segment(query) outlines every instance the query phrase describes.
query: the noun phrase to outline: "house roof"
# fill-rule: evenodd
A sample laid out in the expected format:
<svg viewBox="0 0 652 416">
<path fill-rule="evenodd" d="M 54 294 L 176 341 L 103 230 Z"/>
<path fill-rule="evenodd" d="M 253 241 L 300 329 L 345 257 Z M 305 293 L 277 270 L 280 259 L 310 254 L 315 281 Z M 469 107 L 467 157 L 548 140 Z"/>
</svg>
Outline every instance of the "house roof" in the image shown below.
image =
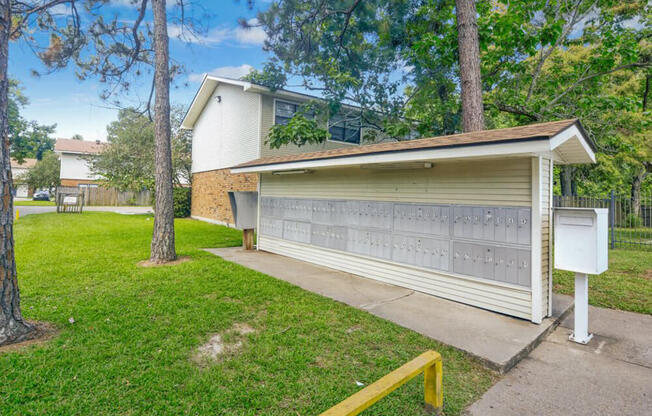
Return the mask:
<svg viewBox="0 0 652 416">
<path fill-rule="evenodd" d="M 101 152 L 106 144 L 99 141 L 90 141 L 70 139 L 65 139 L 61 138 L 56 140 L 54 151 L 61 153 L 90 154 L 96 154 Z"/>
<path fill-rule="evenodd" d="M 31 158 L 25 158 L 23 162 L 24 163 L 19 163 L 15 158 L 11 158 L 11 167 L 15 169 L 17 168 L 24 169 L 30 169 L 34 167 L 37 162 L 37 159 Z"/>
<path fill-rule="evenodd" d="M 192 129 L 197 121 L 205 106 L 217 87 L 220 83 L 225 84 L 242 87 L 244 92 L 249 92 L 267 94 L 272 94 L 277 97 L 296 101 L 319 100 L 323 100 L 323 98 L 316 96 L 292 91 L 284 89 L 272 90 L 264 86 L 246 81 L 214 76 L 205 74 L 201 84 L 187 111 L 181 124 L 181 128 L 186 129 Z M 360 108 L 355 106 L 344 104 L 345 108 Z"/>
<path fill-rule="evenodd" d="M 516 127 L 465 133 L 406 141 L 389 142 L 306 153 L 262 158 L 243 163 L 231 168 L 233 173 L 258 172 L 266 171 L 395 162 L 424 161 L 469 157 L 477 157 L 529 155 L 548 153 L 560 163 L 595 163 L 595 147 L 577 119 L 563 120 Z"/>
</svg>

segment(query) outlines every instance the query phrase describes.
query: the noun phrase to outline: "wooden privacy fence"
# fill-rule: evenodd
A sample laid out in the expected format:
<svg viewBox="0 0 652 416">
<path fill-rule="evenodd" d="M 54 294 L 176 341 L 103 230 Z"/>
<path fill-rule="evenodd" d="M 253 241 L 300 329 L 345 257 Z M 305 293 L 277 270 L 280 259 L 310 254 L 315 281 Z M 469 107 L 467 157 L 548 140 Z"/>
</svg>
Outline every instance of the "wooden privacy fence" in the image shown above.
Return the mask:
<svg viewBox="0 0 652 416">
<path fill-rule="evenodd" d="M 113 188 L 95 187 L 69 187 L 59 186 L 56 193 L 68 193 L 83 192 L 83 204 L 86 206 L 150 206 L 152 203 L 152 196 L 150 190 L 145 190 L 136 192 L 132 191 L 119 191 Z"/>
</svg>

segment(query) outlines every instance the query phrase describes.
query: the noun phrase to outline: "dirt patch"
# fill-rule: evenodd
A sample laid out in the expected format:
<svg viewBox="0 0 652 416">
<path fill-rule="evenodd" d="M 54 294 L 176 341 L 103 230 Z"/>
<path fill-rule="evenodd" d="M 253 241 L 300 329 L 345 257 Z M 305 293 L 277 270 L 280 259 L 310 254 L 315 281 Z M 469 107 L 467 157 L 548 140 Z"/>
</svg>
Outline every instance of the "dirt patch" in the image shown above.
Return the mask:
<svg viewBox="0 0 652 416">
<path fill-rule="evenodd" d="M 59 331 L 54 325 L 47 322 L 36 322 L 30 321 L 31 324 L 35 326 L 36 329 L 30 339 L 20 342 L 2 346 L 0 346 L 0 354 L 8 352 L 20 351 L 30 346 L 42 344 L 55 337 Z"/>
<path fill-rule="evenodd" d="M 245 323 L 235 323 L 230 329 L 218 334 L 212 334 L 207 342 L 196 349 L 191 356 L 191 360 L 201 367 L 205 367 L 227 356 L 233 355 L 243 347 L 246 340 L 244 336 L 256 332 L 254 328 Z"/>
<path fill-rule="evenodd" d="M 647 269 L 645 273 L 643 274 L 643 278 L 648 280 L 652 280 L 652 269 Z"/>
<path fill-rule="evenodd" d="M 172 266 L 190 261 L 192 258 L 189 256 L 183 256 L 179 257 L 175 260 L 170 262 L 158 263 L 153 262 L 150 260 L 144 260 L 136 264 L 139 266 L 148 268 L 149 267 L 155 267 Z"/>
</svg>

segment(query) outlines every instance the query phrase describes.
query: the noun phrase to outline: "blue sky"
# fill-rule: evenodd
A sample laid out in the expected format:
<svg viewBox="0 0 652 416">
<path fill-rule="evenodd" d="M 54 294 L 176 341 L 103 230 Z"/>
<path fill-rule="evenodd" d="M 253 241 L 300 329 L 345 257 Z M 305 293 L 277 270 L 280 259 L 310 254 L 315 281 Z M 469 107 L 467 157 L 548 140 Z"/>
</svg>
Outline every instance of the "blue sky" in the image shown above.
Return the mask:
<svg viewBox="0 0 652 416">
<path fill-rule="evenodd" d="M 188 106 L 198 87 L 203 73 L 207 72 L 229 77 L 239 77 L 248 72 L 250 68 L 261 68 L 268 55 L 261 49 L 265 36 L 261 28 L 245 30 L 238 27 L 237 18 L 253 19 L 257 10 L 248 10 L 245 0 L 203 0 L 196 2 L 202 5 L 210 16 L 205 22 L 206 30 L 201 37 L 182 41 L 174 37 L 178 35 L 177 27 L 169 24 L 171 57 L 185 65 L 187 71 L 171 91 L 171 102 Z M 38 77 L 31 75 L 33 69 L 44 73 L 44 67 L 24 43 L 17 42 L 10 45 L 9 71 L 11 77 L 19 80 L 30 104 L 23 109 L 22 113 L 25 118 L 44 124 L 57 124 L 56 137 L 69 137 L 76 133 L 80 134 L 87 140 L 106 139 L 106 124 L 116 119 L 117 110 L 98 97 L 104 86 L 95 79 L 80 81 L 75 77 L 74 67 Z M 106 9 L 107 16 L 117 13 L 121 17 L 129 18 L 133 12 L 128 0 L 115 0 L 115 6 Z M 122 95 L 126 102 L 136 100 L 148 90 L 149 80 L 142 78 L 139 85 L 128 96 Z M 257 9 L 264 9 L 269 3 L 259 0 L 255 3 Z"/>
</svg>

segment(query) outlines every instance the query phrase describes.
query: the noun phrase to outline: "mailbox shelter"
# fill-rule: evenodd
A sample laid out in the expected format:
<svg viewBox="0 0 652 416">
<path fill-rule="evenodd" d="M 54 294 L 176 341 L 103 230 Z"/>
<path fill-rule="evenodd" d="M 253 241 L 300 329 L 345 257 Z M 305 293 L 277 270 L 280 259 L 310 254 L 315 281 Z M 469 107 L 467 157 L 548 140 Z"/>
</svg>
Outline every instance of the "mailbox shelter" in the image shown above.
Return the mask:
<svg viewBox="0 0 652 416">
<path fill-rule="evenodd" d="M 231 173 L 255 173 L 259 174 L 257 222 L 257 248 L 437 296 L 539 323 L 551 313 L 551 237 L 553 164 L 595 163 L 595 148 L 577 119 L 398 142 L 389 142 L 307 153 L 260 158 L 232 167 Z"/>
</svg>

